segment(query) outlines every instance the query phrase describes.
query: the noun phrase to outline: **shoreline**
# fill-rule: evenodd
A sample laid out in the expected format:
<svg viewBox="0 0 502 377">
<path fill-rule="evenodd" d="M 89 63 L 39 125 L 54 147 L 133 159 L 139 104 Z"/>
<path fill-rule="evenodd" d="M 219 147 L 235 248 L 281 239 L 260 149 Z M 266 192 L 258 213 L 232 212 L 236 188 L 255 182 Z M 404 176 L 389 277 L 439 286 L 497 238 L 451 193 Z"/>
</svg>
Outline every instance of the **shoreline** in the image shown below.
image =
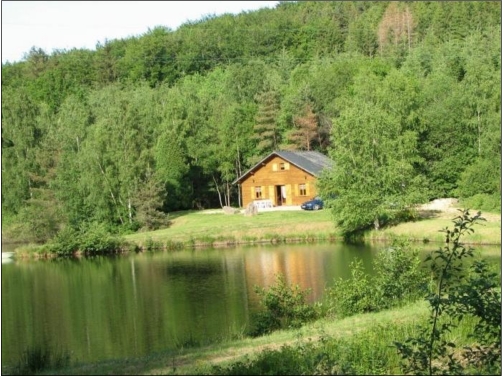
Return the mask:
<svg viewBox="0 0 502 377">
<path fill-rule="evenodd" d="M 102 253 L 115 255 L 133 252 L 175 251 L 211 248 L 230 248 L 244 246 L 331 242 L 346 242 L 334 224 L 329 210 L 314 211 L 292 210 L 284 211 L 281 207 L 270 211 L 264 211 L 255 216 L 245 216 L 241 214 L 224 214 L 223 210 L 188 211 L 173 213 L 170 227 L 154 231 L 138 232 L 119 237 L 124 241 L 124 246 L 112 253 Z M 368 230 L 352 243 L 389 243 L 395 240 L 401 240 L 416 244 L 445 244 L 445 234 L 440 230 L 452 226 L 453 220 L 458 212 L 458 208 L 448 208 L 444 210 L 428 210 L 420 211 L 414 220 L 384 227 L 378 231 Z M 468 246 L 501 246 L 501 222 L 499 214 L 487 213 L 481 215 L 487 219 L 477 225 L 474 233 L 465 236 L 463 243 Z M 2 245 L 19 245 L 13 250 L 9 247 L 7 251 L 15 251 L 17 258 L 51 258 L 55 255 L 36 250 L 44 245 L 32 243 L 25 243 L 3 238 Z M 77 251 L 69 256 L 81 257 L 85 255 Z"/>
<path fill-rule="evenodd" d="M 171 243 L 153 246 L 139 245 L 132 245 L 112 253 L 95 254 L 106 256 L 111 255 L 118 256 L 133 253 L 162 252 L 179 252 L 191 250 L 218 249 L 230 249 L 245 246 L 251 247 L 265 245 L 311 244 L 330 243 L 338 243 L 336 242 L 351 244 L 346 242 L 340 237 L 311 236 L 307 238 L 301 237 L 286 236 L 276 238 L 253 240 L 219 240 L 212 243 L 206 242 Z M 14 259 L 29 260 L 46 260 L 58 258 L 78 258 L 88 257 L 88 255 L 78 251 L 70 255 L 60 255 L 53 253 L 39 253 L 22 249 L 2 253 L 12 253 Z M 365 238 L 355 244 L 389 244 L 396 240 L 400 240 L 408 242 L 412 245 L 439 245 L 444 244 L 444 241 L 430 241 L 424 242 L 423 239 L 413 238 L 406 238 L 385 237 L 381 238 Z M 462 243 L 467 246 L 495 247 L 502 245 L 499 243 L 493 243 L 472 241 Z"/>
</svg>

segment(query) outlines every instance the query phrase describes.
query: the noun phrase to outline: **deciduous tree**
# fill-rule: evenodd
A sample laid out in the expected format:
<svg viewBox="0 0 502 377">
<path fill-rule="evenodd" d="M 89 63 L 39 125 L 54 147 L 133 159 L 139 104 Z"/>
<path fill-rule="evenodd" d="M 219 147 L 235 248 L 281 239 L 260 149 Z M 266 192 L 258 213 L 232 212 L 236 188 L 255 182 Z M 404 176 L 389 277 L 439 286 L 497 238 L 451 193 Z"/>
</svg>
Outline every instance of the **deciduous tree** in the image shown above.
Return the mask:
<svg viewBox="0 0 502 377">
<path fill-rule="evenodd" d="M 379 229 L 385 219 L 391 217 L 399 210 L 424 200 L 423 181 L 415 171 L 411 162 L 416 150 L 416 133 L 403 130 L 396 116 L 384 110 L 375 102 L 367 99 L 373 97 L 366 92 L 372 88 L 367 85 L 366 78 L 353 97 L 348 98 L 349 103 L 334 122 L 332 137 L 336 142 L 330 152 L 335 164 L 332 170 L 326 172 L 321 178 L 319 183 L 321 195 L 326 198 L 336 221 L 347 236 L 373 225 L 375 229 Z"/>
</svg>

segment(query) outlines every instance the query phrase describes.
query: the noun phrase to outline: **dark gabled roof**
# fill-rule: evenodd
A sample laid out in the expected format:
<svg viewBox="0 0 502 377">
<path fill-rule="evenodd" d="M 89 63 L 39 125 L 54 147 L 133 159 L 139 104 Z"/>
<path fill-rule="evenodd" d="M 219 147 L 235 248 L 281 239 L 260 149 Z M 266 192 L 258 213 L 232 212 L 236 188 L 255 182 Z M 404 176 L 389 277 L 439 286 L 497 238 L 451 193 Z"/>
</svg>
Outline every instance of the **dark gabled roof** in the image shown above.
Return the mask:
<svg viewBox="0 0 502 377">
<path fill-rule="evenodd" d="M 333 161 L 326 156 L 316 151 L 274 151 L 261 160 L 241 176 L 232 182 L 233 184 L 238 183 L 248 176 L 251 173 L 257 170 L 263 163 L 274 155 L 279 157 L 314 176 L 318 176 L 322 169 L 333 167 Z"/>
</svg>

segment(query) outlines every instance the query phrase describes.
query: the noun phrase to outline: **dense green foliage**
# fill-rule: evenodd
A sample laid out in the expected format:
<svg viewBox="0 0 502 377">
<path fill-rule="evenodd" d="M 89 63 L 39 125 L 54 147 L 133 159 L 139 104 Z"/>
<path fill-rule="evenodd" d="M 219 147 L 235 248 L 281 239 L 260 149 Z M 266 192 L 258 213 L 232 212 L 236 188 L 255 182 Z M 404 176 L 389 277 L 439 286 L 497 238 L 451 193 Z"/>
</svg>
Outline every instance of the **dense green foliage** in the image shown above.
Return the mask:
<svg viewBox="0 0 502 377">
<path fill-rule="evenodd" d="M 431 253 L 426 260 L 435 279 L 434 288 L 426 297 L 431 309 L 428 323 L 419 327 L 418 336 L 409 338 L 402 342 L 395 342 L 396 347 L 403 360 L 403 369 L 404 373 L 436 375 L 458 375 L 466 371 L 476 375 L 482 370 L 495 375 L 500 375 L 501 325 L 500 320 L 501 310 L 500 276 L 489 269 L 486 261 L 473 259 L 473 248 L 464 246 L 461 240 L 463 236 L 474 231 L 472 227 L 481 220 L 480 213 L 472 217 L 467 209 L 454 220 L 454 230 L 444 229 L 446 236 L 446 245 Z M 473 331 L 469 336 L 477 343 L 459 352 L 457 345 L 446 337 L 468 314 L 478 320 Z"/>
<path fill-rule="evenodd" d="M 316 319 L 319 315 L 319 308 L 309 304 L 305 301 L 310 290 L 302 290 L 299 285 L 287 285 L 284 275 L 277 275 L 275 284 L 267 289 L 260 287 L 255 287 L 255 292 L 260 296 L 262 305 L 265 309 L 258 313 L 254 320 L 254 327 L 250 332 L 250 336 L 259 336 L 279 329 L 294 328 L 298 328 L 308 322 Z"/>
<path fill-rule="evenodd" d="M 68 227 L 64 228 L 53 238 L 47 243 L 38 247 L 35 247 L 34 252 L 41 254 L 52 253 L 62 256 L 67 256 L 74 255 L 78 253 L 83 254 L 87 256 L 105 254 L 113 254 L 122 252 L 127 243 L 119 236 L 112 235 L 108 229 L 103 224 L 97 223 L 92 223 L 85 226 L 78 230 Z"/>
<path fill-rule="evenodd" d="M 21 62 L 2 64 L 2 217 L 24 226 L 19 235 L 34 241 L 46 241 L 68 225 L 77 230 L 82 223 L 98 222 L 122 231 L 166 227 L 165 213 L 175 210 L 239 204 L 238 190 L 231 182 L 273 149 L 314 149 L 330 154 L 337 162 L 335 171 L 322 182 L 324 193 L 340 194 L 341 214 L 353 213 L 357 223 L 343 223 L 349 230 L 361 223 L 378 226 L 383 217 L 391 215 L 389 204 L 400 208 L 423 199 L 450 196 L 466 198 L 477 195 L 500 196 L 500 4 L 491 2 L 280 2 L 275 9 L 214 17 L 184 24 L 176 32 L 159 26 L 138 37 L 99 43 L 93 51 L 76 49 L 49 53 L 34 47 Z"/>
<path fill-rule="evenodd" d="M 365 273 L 360 260 L 352 263 L 350 267 L 352 278 L 338 280 L 333 287 L 327 290 L 328 302 L 328 312 L 338 317 L 343 317 L 361 313 L 378 311 L 416 300 L 426 291 L 427 283 L 425 272 L 421 267 L 421 261 L 418 256 L 418 250 L 413 250 L 405 243 L 396 241 L 392 246 L 380 252 L 376 257 L 374 264 L 374 274 L 371 276 Z"/>
</svg>

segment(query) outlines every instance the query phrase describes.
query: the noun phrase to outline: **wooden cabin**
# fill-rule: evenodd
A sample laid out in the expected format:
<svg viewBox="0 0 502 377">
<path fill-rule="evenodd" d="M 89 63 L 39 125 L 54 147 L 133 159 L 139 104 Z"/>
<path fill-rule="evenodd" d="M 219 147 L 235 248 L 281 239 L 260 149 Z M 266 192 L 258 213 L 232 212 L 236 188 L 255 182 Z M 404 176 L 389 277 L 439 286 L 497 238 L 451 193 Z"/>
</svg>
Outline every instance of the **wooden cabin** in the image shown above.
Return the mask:
<svg viewBox="0 0 502 377">
<path fill-rule="evenodd" d="M 274 151 L 259 162 L 232 183 L 240 185 L 243 208 L 247 206 L 250 202 L 254 202 L 258 207 L 266 207 L 288 205 L 300 205 L 304 202 L 313 198 L 317 195 L 315 182 L 322 169 L 331 167 L 333 163 L 328 157 L 316 151 Z"/>
</svg>

